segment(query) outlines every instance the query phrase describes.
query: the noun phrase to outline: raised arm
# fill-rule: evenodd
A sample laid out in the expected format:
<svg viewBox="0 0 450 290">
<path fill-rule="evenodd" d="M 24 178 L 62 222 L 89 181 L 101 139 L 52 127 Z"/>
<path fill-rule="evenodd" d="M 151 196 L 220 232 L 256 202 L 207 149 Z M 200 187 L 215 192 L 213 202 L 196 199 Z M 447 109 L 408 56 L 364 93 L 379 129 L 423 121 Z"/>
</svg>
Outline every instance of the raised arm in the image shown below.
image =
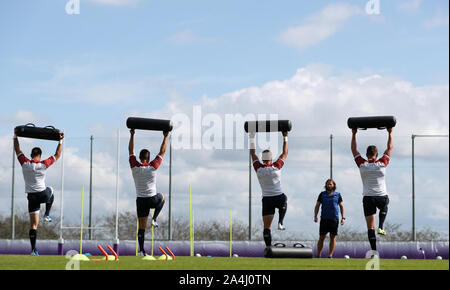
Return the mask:
<svg viewBox="0 0 450 290">
<path fill-rule="evenodd" d="M 357 144 L 356 139 L 357 129 L 352 129 L 352 133 L 351 148 L 352 153 L 354 157 L 355 157 L 360 154 L 357 149 Z"/>
<path fill-rule="evenodd" d="M 56 161 L 57 160 L 60 158 L 62 151 L 62 141 L 64 138 L 64 133 L 63 131 L 60 135 L 60 140 L 57 146 L 57 148 L 54 156 Z"/>
<path fill-rule="evenodd" d="M 288 155 L 288 132 L 282 132 L 283 138 L 284 138 L 283 145 L 283 151 L 281 155 L 280 156 L 281 159 L 285 161 Z"/>
<path fill-rule="evenodd" d="M 14 145 L 14 149 L 17 156 L 21 153 L 23 152 L 21 151 L 18 139 L 16 135 L 16 132 L 14 132 L 14 136 L 13 141 Z"/>
<path fill-rule="evenodd" d="M 387 128 L 388 134 L 389 134 L 388 138 L 387 147 L 386 151 L 383 153 L 390 157 L 392 153 L 393 149 L 393 128 Z"/>
<path fill-rule="evenodd" d="M 168 131 L 166 132 L 167 131 L 163 132 L 164 138 L 160 148 L 159 156 L 163 157 L 166 151 L 167 145 L 167 141 L 169 133 Z"/>
<path fill-rule="evenodd" d="M 134 155 L 134 137 L 135 131 L 136 130 L 132 129 L 130 131 L 130 137 L 128 149 L 129 151 L 129 156 Z"/>
<path fill-rule="evenodd" d="M 255 147 L 256 149 L 255 142 L 255 135 L 257 135 L 253 132 L 249 132 L 249 144 L 250 152 L 252 160 L 252 162 L 258 161 L 259 159 L 257 155 L 256 156 L 256 152 Z"/>
</svg>

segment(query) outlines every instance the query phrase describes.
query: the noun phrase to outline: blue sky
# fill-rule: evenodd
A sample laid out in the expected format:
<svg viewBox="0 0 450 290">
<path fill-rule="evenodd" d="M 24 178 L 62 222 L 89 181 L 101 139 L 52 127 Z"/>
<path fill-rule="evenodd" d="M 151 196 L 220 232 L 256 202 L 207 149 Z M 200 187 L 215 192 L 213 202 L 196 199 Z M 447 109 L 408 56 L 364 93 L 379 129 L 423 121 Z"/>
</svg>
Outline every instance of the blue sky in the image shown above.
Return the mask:
<svg viewBox="0 0 450 290">
<path fill-rule="evenodd" d="M 298 134 L 304 136 L 328 136 L 331 131 L 343 137 L 348 131 L 337 124 L 351 114 L 379 112 L 401 116 L 398 134 L 402 136 L 402 167 L 407 168 L 410 133 L 448 133 L 449 25 L 449 2 L 445 0 L 380 0 L 381 12 L 378 16 L 365 13 L 366 0 L 318 1 L 233 1 L 81 0 L 80 15 L 68 15 L 65 10 L 66 0 L 24 1 L 0 1 L 0 98 L 2 102 L 0 134 L 7 141 L 14 126 L 32 121 L 42 125 L 51 124 L 71 132 L 68 137 L 113 136 L 119 127 L 125 135 L 125 117 L 134 114 L 166 116 L 170 118 L 172 103 L 189 114 L 193 105 L 202 104 L 211 111 L 234 113 L 255 110 L 259 113 L 274 111 L 288 116 L 297 121 Z M 311 129 L 306 124 L 309 114 L 322 118 L 332 115 L 343 115 L 340 121 L 326 120 L 324 126 Z M 448 173 L 448 147 L 439 143 L 440 153 L 436 153 Z M 308 103 L 308 93 L 318 102 L 303 113 L 295 109 Z M 448 217 L 448 186 L 440 192 L 446 203 L 442 211 Z M 246 101 L 254 97 L 252 88 L 264 93 L 255 104 Z M 236 105 L 227 99 L 228 94 L 235 94 L 244 98 Z M 284 106 L 283 94 L 301 92 Z M 327 80 L 319 90 L 310 82 L 315 78 Z M 322 116 L 318 112 L 328 104 L 336 110 Z M 295 82 L 307 79 L 311 87 L 304 89 Z M 270 99 L 263 99 L 274 92 L 269 87 L 278 88 L 286 86 Z M 79 155 L 85 156 L 87 147 L 79 145 Z M 216 101 L 218 105 L 209 107 L 204 99 Z M 371 85 L 359 87 L 358 82 L 365 83 L 365 77 Z M 400 171 L 396 178 L 408 180 Z M 300 208 L 300 217 L 310 209 Z M 333 94 L 342 89 L 343 95 Z M 368 105 L 374 99 L 378 104 Z M 1 166 L 10 166 L 9 161 Z"/>
<path fill-rule="evenodd" d="M 92 75 L 85 82 L 114 82 L 121 78 L 131 79 L 150 78 L 174 87 L 183 98 L 198 98 L 203 95 L 216 96 L 243 87 L 262 84 L 268 81 L 288 78 L 297 68 L 313 63 L 324 63 L 333 67 L 338 71 L 371 71 L 401 77 L 418 85 L 448 83 L 448 24 L 430 28 L 425 25 L 444 12 L 448 16 L 448 1 L 421 1 L 418 8 L 400 8 L 405 1 L 381 1 L 381 12 L 380 16 L 358 15 L 348 18 L 337 32 L 318 44 L 302 49 L 284 45 L 279 39 L 280 32 L 300 24 L 307 17 L 335 1 L 281 1 L 276 3 L 268 1 L 125 1 L 123 5 L 110 5 L 81 0 L 80 15 L 67 15 L 64 8 L 66 1 L 56 1 L 3 1 L 0 5 L 0 32 L 3 40 L 0 51 L 2 98 L 12 99 L 11 106 L 43 111 L 50 105 L 55 108 L 55 102 L 46 98 L 65 98 L 48 90 L 33 90 L 33 83 L 45 82 L 55 76 L 57 69 L 65 66 L 89 70 Z M 164 105 L 170 93 L 162 88 L 148 94 L 153 109 Z M 74 115 L 81 110 L 91 112 L 103 109 L 114 112 L 124 107 L 99 105 L 88 108 L 82 103 L 76 103 L 71 105 Z M 64 81 L 65 85 L 79 86 L 85 83 L 69 76 Z M 364 9 L 366 1 L 342 1 L 347 4 Z M 56 109 L 51 118 L 67 113 Z M 2 107 L 3 115 L 11 111 L 11 107 Z M 21 90 L 22 86 L 31 88 L 31 92 Z M 132 109 L 135 104 L 130 104 L 124 108 Z M 84 124 L 84 130 L 90 125 Z"/>
</svg>

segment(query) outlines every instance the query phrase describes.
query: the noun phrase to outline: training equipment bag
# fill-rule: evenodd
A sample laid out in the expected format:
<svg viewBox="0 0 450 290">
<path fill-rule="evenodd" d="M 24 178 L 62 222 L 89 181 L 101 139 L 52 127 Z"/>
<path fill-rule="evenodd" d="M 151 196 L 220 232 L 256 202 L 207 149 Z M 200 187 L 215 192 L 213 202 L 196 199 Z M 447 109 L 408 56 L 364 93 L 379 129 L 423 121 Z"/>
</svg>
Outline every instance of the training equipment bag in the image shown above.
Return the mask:
<svg viewBox="0 0 450 290">
<path fill-rule="evenodd" d="M 15 132 L 18 137 L 24 137 L 38 139 L 50 140 L 55 141 L 59 141 L 60 137 L 61 131 L 57 129 L 52 126 L 41 127 L 37 127 L 33 124 L 32 123 L 28 123 L 28 124 L 15 127 Z"/>
<path fill-rule="evenodd" d="M 264 257 L 267 258 L 313 258 L 313 252 L 312 248 L 305 247 L 302 243 L 296 243 L 291 247 L 286 247 L 286 245 L 282 243 L 278 243 L 273 246 L 266 247 L 264 251 Z"/>
<path fill-rule="evenodd" d="M 159 131 L 172 131 L 173 127 L 172 122 L 169 120 L 155 119 L 147 118 L 129 117 L 126 122 L 127 127 L 130 129 L 150 130 Z"/>
<path fill-rule="evenodd" d="M 348 119 L 347 124 L 350 129 L 363 129 L 374 128 L 381 129 L 392 128 L 396 126 L 396 118 L 393 116 L 374 116 L 370 117 L 352 117 Z"/>
<path fill-rule="evenodd" d="M 292 127 L 292 124 L 290 120 L 266 120 L 262 121 L 246 121 L 244 125 L 244 128 L 245 132 L 287 132 L 291 131 Z"/>
</svg>

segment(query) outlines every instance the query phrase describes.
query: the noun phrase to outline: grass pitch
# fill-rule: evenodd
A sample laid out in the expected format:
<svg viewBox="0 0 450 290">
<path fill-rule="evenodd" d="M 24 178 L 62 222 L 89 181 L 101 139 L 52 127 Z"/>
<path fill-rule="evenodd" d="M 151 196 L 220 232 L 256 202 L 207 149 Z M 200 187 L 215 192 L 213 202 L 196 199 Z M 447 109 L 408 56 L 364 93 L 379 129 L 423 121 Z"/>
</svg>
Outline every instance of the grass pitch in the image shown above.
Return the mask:
<svg viewBox="0 0 450 290">
<path fill-rule="evenodd" d="M 122 256 L 118 261 L 94 261 L 80 262 L 80 270 L 364 270 L 369 260 L 363 259 L 282 259 L 248 258 L 241 257 L 235 258 L 214 257 L 210 258 L 206 257 L 178 257 L 173 261 L 148 261 L 142 260 L 142 257 Z M 62 256 L 40 256 L 14 255 L 0 255 L 0 270 L 65 270 L 69 259 Z M 379 264 L 381 270 L 449 270 L 449 260 L 400 260 L 380 259 Z M 99 257 L 89 257 L 92 258 L 101 258 Z"/>
</svg>

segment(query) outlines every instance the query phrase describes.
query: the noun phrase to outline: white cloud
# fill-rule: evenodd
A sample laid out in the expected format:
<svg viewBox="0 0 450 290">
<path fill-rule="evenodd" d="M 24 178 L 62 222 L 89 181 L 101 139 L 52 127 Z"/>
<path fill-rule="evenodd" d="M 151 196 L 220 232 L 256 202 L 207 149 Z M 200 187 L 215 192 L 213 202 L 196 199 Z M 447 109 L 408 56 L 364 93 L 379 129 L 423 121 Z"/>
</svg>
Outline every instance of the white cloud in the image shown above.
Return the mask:
<svg viewBox="0 0 450 290">
<path fill-rule="evenodd" d="M 344 24 L 348 20 L 352 17 L 361 14 L 362 12 L 361 8 L 352 5 L 341 3 L 330 4 L 317 13 L 310 16 L 298 26 L 292 27 L 287 29 L 280 34 L 279 39 L 283 44 L 302 49 L 312 46 L 328 38 L 336 33 Z"/>
<path fill-rule="evenodd" d="M 294 130 L 291 134 L 295 136 L 327 136 L 331 133 L 337 136 L 348 135 L 349 130 L 346 126 L 346 119 L 351 116 L 374 115 L 396 115 L 398 122 L 396 129 L 396 134 L 406 136 L 411 134 L 436 133 L 447 133 L 449 127 L 448 112 L 448 103 L 449 85 L 426 86 L 418 87 L 409 82 L 400 79 L 378 75 L 348 76 L 340 76 L 326 75 L 312 67 L 305 67 L 300 69 L 290 78 L 285 80 L 268 82 L 259 87 L 251 87 L 224 94 L 216 98 L 204 97 L 201 101 L 171 100 L 164 110 L 156 112 L 160 115 L 170 116 L 181 111 L 192 116 L 192 106 L 201 105 L 203 114 L 214 112 L 219 115 L 230 114 L 269 114 L 275 112 L 283 119 L 289 119 L 293 121 Z M 370 132 L 378 134 L 377 131 Z"/>
<path fill-rule="evenodd" d="M 50 120 L 49 116 L 37 114 L 33 112 L 24 110 L 19 110 L 15 113 L 10 115 L 2 116 L 0 117 L 0 121 L 5 122 L 17 123 L 17 125 L 23 125 L 27 123 L 34 123 L 37 125 L 40 123 L 47 122 Z"/>
<path fill-rule="evenodd" d="M 411 134 L 449 133 L 448 85 L 418 86 L 404 80 L 376 74 L 335 75 L 329 67 L 316 65 L 298 69 L 292 77 L 234 91 L 215 98 L 205 97 L 194 101 L 175 97 L 164 108 L 157 111 L 143 112 L 139 115 L 166 117 L 180 111 L 191 116 L 193 105 L 201 105 L 203 114 L 212 113 L 220 114 L 278 113 L 280 118 L 289 119 L 293 122 L 293 130 L 290 134 L 290 154 L 283 173 L 282 186 L 290 199 L 286 223 L 291 232 L 316 233 L 316 224 L 309 222 L 317 195 L 329 173 L 328 163 L 329 157 L 328 145 L 330 132 L 334 134 L 334 176 L 343 195 L 349 219 L 349 226 L 364 227 L 364 219 L 361 207 L 361 181 L 349 151 L 350 130 L 346 127 L 346 119 L 351 116 L 390 114 L 397 116 L 398 124 L 395 130 L 395 144 L 394 155 L 389 172 L 388 189 L 392 195 L 388 221 L 408 223 L 409 209 L 405 204 L 405 197 L 410 198 L 410 166 Z M 228 211 L 232 209 L 236 217 L 245 221 L 248 215 L 248 152 L 244 150 L 175 150 L 173 160 L 173 216 L 187 216 L 188 185 L 192 185 L 196 212 L 199 221 L 214 218 L 226 219 Z M 80 192 L 82 184 L 89 185 L 89 142 L 87 136 L 86 140 L 69 140 L 65 157 L 66 179 L 65 211 L 68 219 L 79 217 Z M 114 210 L 115 176 L 115 139 L 106 138 L 95 142 L 94 177 L 95 214 L 100 215 Z M 444 141 L 438 146 L 430 145 L 429 141 L 420 140 L 416 148 L 418 157 L 439 156 L 433 161 L 423 157 L 417 164 L 417 186 L 420 196 L 426 196 L 432 203 L 438 201 L 440 196 L 448 197 L 448 186 L 439 183 L 442 178 L 433 173 L 448 165 L 448 142 Z M 120 210 L 134 210 L 134 184 L 127 163 L 127 153 L 121 153 Z M 445 230 L 444 215 L 448 221 L 448 205 L 436 208 L 437 215 L 428 216 L 424 214 L 417 224 Z M 136 150 L 144 146 L 154 153 L 159 147 L 162 137 L 158 134 L 137 133 Z M 386 140 L 385 132 L 370 130 L 359 135 L 358 144 L 361 148 L 372 142 L 384 147 Z M 253 198 L 253 221 L 258 222 L 261 218 L 260 190 L 256 177 L 252 172 Z M 10 192 L 10 158 L 6 158 L 0 167 L 0 190 Z M 167 193 L 168 185 L 168 152 L 158 173 L 158 190 Z M 60 183 L 60 161 L 48 173 L 48 183 L 58 187 Z M 11 137 L 0 138 L 0 155 L 12 156 Z M 3 195 L 1 211 L 7 212 L 10 201 L 8 195 Z M 16 171 L 17 177 L 17 192 L 21 192 L 23 183 L 20 171 Z M 16 201 L 24 207 L 26 200 L 24 196 L 19 196 Z M 121 140 L 122 148 L 126 152 L 127 141 Z M 27 153 L 32 145 L 23 143 Z M 53 144 L 43 152 L 54 151 Z M 432 177 L 426 174 L 433 169 Z M 167 214 L 167 207 L 162 214 Z"/>
<path fill-rule="evenodd" d="M 448 221 L 449 214 L 448 201 L 447 199 L 447 204 L 437 203 L 433 203 L 429 204 L 430 210 L 426 212 L 428 212 L 428 217 L 435 220 L 442 221 Z"/>
<path fill-rule="evenodd" d="M 203 113 L 230 114 L 266 114 L 277 112 L 281 119 L 290 119 L 293 123 L 293 130 L 290 134 L 290 153 L 283 175 L 283 188 L 289 196 L 290 203 L 286 222 L 292 231 L 300 230 L 298 220 L 305 221 L 311 212 L 317 195 L 329 173 L 329 137 L 331 132 L 335 137 L 334 146 L 334 175 L 343 194 L 348 212 L 352 217 L 351 226 L 364 227 L 364 219 L 361 207 L 362 183 L 349 150 L 350 132 L 345 122 L 349 116 L 380 115 L 396 115 L 398 122 L 395 132 L 395 156 L 391 165 L 388 186 L 392 199 L 389 221 L 407 223 L 408 208 L 404 206 L 404 196 L 410 196 L 410 172 L 411 134 L 449 133 L 448 85 L 418 86 L 401 79 L 375 74 L 334 75 L 328 70 L 318 65 L 301 68 L 290 78 L 278 81 L 271 81 L 257 87 L 250 87 L 224 94 L 216 98 L 205 97 L 196 101 L 177 99 L 170 101 L 164 109 L 147 113 L 147 115 L 169 116 L 181 112 L 191 116 L 193 105 L 200 105 Z M 174 163 L 183 172 L 174 179 L 180 191 L 186 190 L 188 184 L 195 184 L 197 195 L 209 198 L 199 200 L 197 206 L 202 208 L 202 216 L 209 216 L 206 209 L 216 195 L 218 201 L 212 205 L 217 211 L 236 206 L 244 212 L 238 211 L 244 220 L 246 215 L 247 161 L 247 152 L 207 151 L 175 151 L 177 159 Z M 416 146 L 416 156 L 422 158 L 416 167 L 431 169 L 437 166 L 448 166 L 448 140 L 422 140 Z M 383 147 L 386 143 L 386 131 L 370 130 L 359 134 L 358 144 L 360 149 L 373 143 Z M 253 172 L 254 220 L 260 218 L 260 207 L 259 186 Z M 441 227 L 426 217 L 421 220 L 422 225 Z M 448 190 L 432 187 L 435 195 L 448 195 Z M 315 225 L 301 222 L 303 232 L 313 229 Z M 441 177 L 433 176 L 431 183 L 438 183 Z"/>
</svg>

